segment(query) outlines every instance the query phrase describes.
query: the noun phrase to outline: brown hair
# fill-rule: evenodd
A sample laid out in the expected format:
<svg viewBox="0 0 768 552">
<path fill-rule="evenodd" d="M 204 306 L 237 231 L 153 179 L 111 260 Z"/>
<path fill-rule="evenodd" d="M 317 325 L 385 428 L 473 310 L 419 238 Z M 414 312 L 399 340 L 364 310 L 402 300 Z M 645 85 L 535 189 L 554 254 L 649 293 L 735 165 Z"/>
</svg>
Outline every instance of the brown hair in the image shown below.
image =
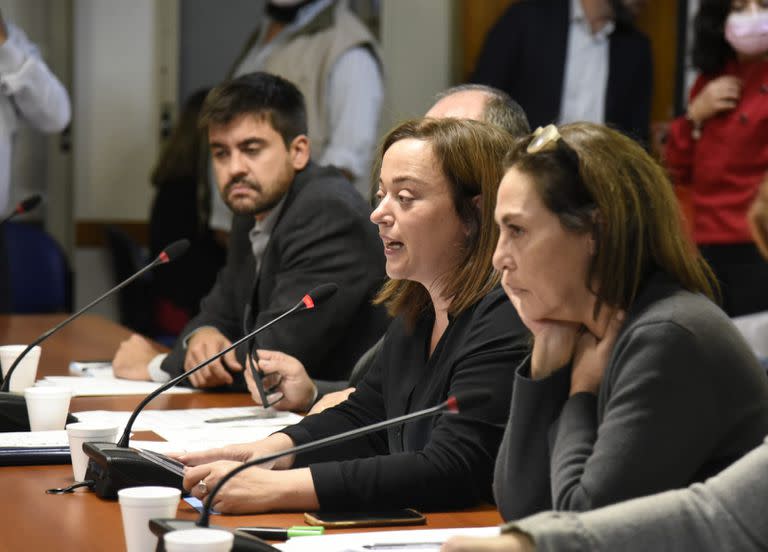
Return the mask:
<svg viewBox="0 0 768 552">
<path fill-rule="evenodd" d="M 450 184 L 454 210 L 469 229 L 467 240 L 463 248 L 463 255 L 454 272 L 446 275 L 442 283 L 444 296 L 451 299 L 449 314 L 455 317 L 488 293 L 498 282 L 498 275 L 494 272 L 491 261 L 498 235 L 498 229 L 493 220 L 496 192 L 503 173 L 502 161 L 513 142 L 512 136 L 497 127 L 482 122 L 447 118 L 443 119 L 424 119 L 408 121 L 391 130 L 384 138 L 377 157 L 376 165 L 380 167 L 385 153 L 396 142 L 406 139 L 422 140 L 430 144 L 434 156 L 440 169 Z M 420 283 L 404 280 L 388 280 L 375 298 L 375 304 L 385 303 L 392 316 L 402 315 L 411 326 L 420 314 L 432 304 L 427 291 Z M 473 200 L 478 194 L 481 198 L 479 210 Z"/>
<path fill-rule="evenodd" d="M 543 202 L 549 210 L 556 214 L 565 229 L 578 233 L 593 233 L 596 251 L 587 275 L 587 286 L 598 298 L 594 314 L 596 318 L 603 303 L 626 310 L 631 306 L 646 277 L 654 270 L 661 270 L 676 279 L 685 289 L 714 298 L 718 287 L 713 273 L 685 232 L 673 190 L 665 172 L 638 143 L 618 132 L 603 126 L 589 123 L 577 123 L 559 127 L 559 138 L 531 153 L 527 148 L 537 139 L 528 137 L 518 141 L 505 160 L 505 169 L 513 167 L 531 177 Z M 592 289 L 596 281 L 599 289 Z"/>
<path fill-rule="evenodd" d="M 201 155 L 208 150 L 205 138 L 197 126 L 197 122 L 200 111 L 208 90 L 204 89 L 195 92 L 187 99 L 183 107 L 178 120 L 167 142 L 163 145 L 160 156 L 153 170 L 150 178 L 154 187 L 159 188 L 168 183 L 183 182 L 189 183 L 190 187 L 194 187 L 197 181 Z"/>
<path fill-rule="evenodd" d="M 223 82 L 210 91 L 204 102 L 198 123 L 200 128 L 205 129 L 212 125 L 225 125 L 241 115 L 251 115 L 270 124 L 282 137 L 286 147 L 299 135 L 307 134 L 307 118 L 304 97 L 294 84 L 276 75 L 264 72 L 253 72 Z"/>
</svg>

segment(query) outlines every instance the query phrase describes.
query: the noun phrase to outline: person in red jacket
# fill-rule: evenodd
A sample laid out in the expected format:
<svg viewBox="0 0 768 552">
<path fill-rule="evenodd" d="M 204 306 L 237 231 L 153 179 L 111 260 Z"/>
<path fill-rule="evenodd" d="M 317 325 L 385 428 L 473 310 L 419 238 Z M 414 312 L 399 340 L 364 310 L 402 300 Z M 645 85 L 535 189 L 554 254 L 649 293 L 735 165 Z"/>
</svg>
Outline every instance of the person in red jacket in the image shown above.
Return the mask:
<svg viewBox="0 0 768 552">
<path fill-rule="evenodd" d="M 687 113 L 672 122 L 665 158 L 675 185 L 688 188 L 692 203 L 694 239 L 715 272 L 721 285 L 724 309 L 731 317 L 768 309 L 768 264 L 761 257 L 750 234 L 747 212 L 756 195 L 760 183 L 768 167 L 768 4 L 763 0 L 704 0 L 696 17 L 693 61 L 700 73 L 691 91 Z"/>
</svg>

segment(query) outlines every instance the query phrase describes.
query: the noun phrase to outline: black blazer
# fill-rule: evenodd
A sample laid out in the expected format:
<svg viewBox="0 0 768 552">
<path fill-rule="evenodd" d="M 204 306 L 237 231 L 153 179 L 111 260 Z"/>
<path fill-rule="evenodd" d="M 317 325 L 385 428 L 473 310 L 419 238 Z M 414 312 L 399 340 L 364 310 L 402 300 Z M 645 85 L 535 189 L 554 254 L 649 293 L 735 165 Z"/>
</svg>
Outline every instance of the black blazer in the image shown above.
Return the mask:
<svg viewBox="0 0 768 552">
<path fill-rule="evenodd" d="M 384 256 L 376 228 L 369 220 L 370 210 L 357 192 L 336 169 L 310 165 L 297 174 L 263 255 L 259 281 L 255 276 L 255 262 L 248 234 L 256 220 L 251 216 L 235 216 L 229 241 L 227 261 L 210 293 L 202 300 L 200 313 L 184 329 L 182 337 L 201 326 L 214 326 L 232 341 L 243 336 L 244 323 L 249 329 L 262 325 L 297 303 L 308 290 L 331 281 L 339 286 L 338 292 L 325 303 L 314 309 L 291 315 L 257 336 L 258 347 L 276 349 L 297 357 L 304 365 L 311 376 L 332 380 L 346 379 L 356 360 L 384 333 L 388 320 L 382 308 L 373 308 L 370 301 L 384 279 Z M 182 372 L 185 353 L 181 337 L 161 367 L 173 376 Z M 237 352 L 242 363 L 245 351 L 242 346 Z M 246 322 L 246 309 L 253 313 Z"/>
<path fill-rule="evenodd" d="M 471 78 L 472 82 L 490 85 L 505 91 L 523 107 L 533 128 L 555 122 L 559 116 L 563 89 L 570 14 L 570 0 L 522 0 L 511 5 L 489 32 Z M 618 20 L 609 40 L 609 67 L 605 111 L 605 123 L 639 139 L 644 144 L 648 144 L 653 81 L 651 48 L 648 39 L 634 27 Z"/>
<path fill-rule="evenodd" d="M 347 401 L 283 430 L 297 445 L 439 404 L 449 396 L 475 391 L 488 391 L 488 399 L 459 413 L 423 419 L 362 438 L 297 456 L 294 468 L 309 465 L 320 506 L 323 510 L 352 511 L 363 509 L 413 507 L 428 509 L 458 508 L 491 501 L 491 483 L 494 461 L 506 421 L 515 364 L 523 359 L 528 350 L 528 333 L 502 289 L 498 287 L 477 303 L 449 321 L 448 327 L 430 356 L 429 347 L 434 319 L 433 311 L 424 314 L 411 331 L 400 317 L 393 322 L 371 367 Z"/>
</svg>

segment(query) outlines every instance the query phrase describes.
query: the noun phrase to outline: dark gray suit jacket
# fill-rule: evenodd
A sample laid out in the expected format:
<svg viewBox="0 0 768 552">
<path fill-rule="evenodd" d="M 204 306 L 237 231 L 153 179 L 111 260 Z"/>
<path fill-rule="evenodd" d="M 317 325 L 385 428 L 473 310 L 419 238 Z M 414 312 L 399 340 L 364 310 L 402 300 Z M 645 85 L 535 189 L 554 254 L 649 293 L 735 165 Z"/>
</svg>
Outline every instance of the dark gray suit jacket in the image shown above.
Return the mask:
<svg viewBox="0 0 768 552">
<path fill-rule="evenodd" d="M 376 228 L 369 220 L 370 210 L 357 192 L 336 169 L 323 167 L 310 163 L 294 180 L 263 256 L 259 279 L 255 276 L 255 262 L 248 234 L 255 220 L 252 216 L 235 216 L 230 236 L 227 261 L 210 293 L 202 301 L 200 314 L 189 322 L 181 336 L 203 326 L 214 326 L 232 341 L 243 336 L 244 323 L 251 329 L 264 324 L 294 305 L 311 289 L 321 284 L 332 282 L 338 285 L 338 292 L 327 301 L 314 309 L 291 315 L 257 336 L 258 347 L 279 350 L 299 358 L 312 377 L 334 380 L 346 379 L 355 362 L 385 331 L 388 320 L 382 308 L 373 308 L 370 301 L 384 279 L 384 256 Z M 162 364 L 162 369 L 173 376 L 182 372 L 185 353 L 183 340 L 179 339 L 171 353 Z M 245 322 L 245 314 L 248 304 L 253 315 Z M 241 346 L 237 356 L 242 362 L 245 352 Z"/>
<path fill-rule="evenodd" d="M 663 274 L 655 274 L 643 288 L 629 312 L 609 360 L 598 395 L 579 393 L 569 397 L 570 370 L 567 366 L 545 379 L 530 380 L 530 360 L 518 368 L 514 385 L 510 417 L 496 463 L 494 489 L 497 505 L 506 521 L 549 509 L 585 511 L 631 498 L 685 486 L 712 476 L 761 443 L 768 430 L 768 380 L 754 355 L 723 311 L 703 296 L 688 292 Z"/>
</svg>

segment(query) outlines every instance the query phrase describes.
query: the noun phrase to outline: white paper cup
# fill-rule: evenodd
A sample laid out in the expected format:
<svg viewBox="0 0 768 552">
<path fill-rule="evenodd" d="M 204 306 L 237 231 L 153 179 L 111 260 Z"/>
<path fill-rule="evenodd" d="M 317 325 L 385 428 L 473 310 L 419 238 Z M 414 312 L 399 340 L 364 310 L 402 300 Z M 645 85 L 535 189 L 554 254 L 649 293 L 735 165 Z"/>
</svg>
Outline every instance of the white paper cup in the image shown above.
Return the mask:
<svg viewBox="0 0 768 552">
<path fill-rule="evenodd" d="M 10 387 L 10 392 L 21 392 L 28 387 L 34 386 L 41 350 L 40 346 L 34 346 L 27 354 L 16 368 L 11 378 Z M 26 349 L 27 345 L 5 345 L 0 347 L 0 364 L 2 367 L 2 373 L 4 378 L 17 357 Z"/>
<path fill-rule="evenodd" d="M 62 430 L 65 425 L 72 393 L 70 389 L 64 387 L 50 386 L 42 387 L 29 387 L 24 390 L 24 395 L 28 413 L 31 431 Z"/>
<path fill-rule="evenodd" d="M 118 499 L 120 504 L 127 552 L 144 552 L 156 550 L 157 538 L 149 529 L 149 520 L 155 518 L 175 518 L 181 493 L 179 489 L 170 487 L 150 486 L 125 488 L 118 491 Z"/>
<path fill-rule="evenodd" d="M 90 423 L 88 422 L 69 423 L 66 427 L 70 447 L 74 481 L 79 482 L 84 480 L 89 458 L 83 450 L 83 443 L 88 442 L 92 442 L 115 443 L 117 439 L 118 426 L 114 425 Z"/>
<path fill-rule="evenodd" d="M 232 549 L 234 537 L 233 533 L 221 529 L 205 528 L 196 528 L 173 531 L 163 535 L 166 552 L 228 552 Z"/>
</svg>

